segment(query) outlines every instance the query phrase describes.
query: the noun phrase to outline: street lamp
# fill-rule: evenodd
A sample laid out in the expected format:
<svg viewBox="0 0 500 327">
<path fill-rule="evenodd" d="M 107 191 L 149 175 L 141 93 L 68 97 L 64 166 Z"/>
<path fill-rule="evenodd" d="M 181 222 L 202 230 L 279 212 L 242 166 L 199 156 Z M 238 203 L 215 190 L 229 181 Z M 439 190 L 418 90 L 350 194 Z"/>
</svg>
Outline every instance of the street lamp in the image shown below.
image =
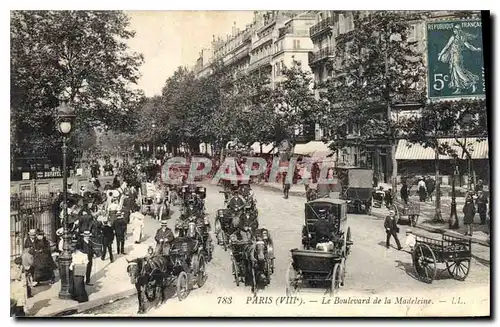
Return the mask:
<svg viewBox="0 0 500 327">
<path fill-rule="evenodd" d="M 59 294 L 59 298 L 64 299 L 71 299 L 69 280 L 70 274 L 69 268 L 72 260 L 71 237 L 69 233 L 68 224 L 67 199 L 67 139 L 72 129 L 74 120 L 76 116 L 73 109 L 64 102 L 59 106 L 57 118 L 58 130 L 61 134 L 63 138 L 62 152 L 63 156 L 63 250 L 59 258 L 59 269 L 61 281 L 61 288 Z"/>
<path fill-rule="evenodd" d="M 156 125 L 154 121 L 151 126 L 152 126 L 153 136 L 153 147 L 152 145 L 153 151 L 153 161 L 154 159 L 156 163 L 156 148 L 154 138 L 155 129 Z"/>
<path fill-rule="evenodd" d="M 471 164 L 471 159 L 469 155 L 467 155 L 467 163 L 468 169 L 467 167 L 468 173 L 468 180 L 467 185 L 468 183 L 468 188 L 471 192 L 472 188 L 472 181 L 473 183 Z M 473 120 L 473 116 L 469 113 L 465 113 L 463 117 L 462 118 L 463 123 L 468 127 L 472 120 Z M 466 134 L 465 136 L 467 137 L 467 127 L 465 130 Z M 465 144 L 467 143 L 465 142 L 464 142 Z"/>
<path fill-rule="evenodd" d="M 458 229 L 459 227 L 458 217 L 457 212 L 456 198 L 455 185 L 455 180 L 458 175 L 457 157 L 455 154 L 453 157 L 453 164 L 452 187 L 452 195 L 451 206 L 449 224 L 449 228 L 452 229 Z"/>
</svg>

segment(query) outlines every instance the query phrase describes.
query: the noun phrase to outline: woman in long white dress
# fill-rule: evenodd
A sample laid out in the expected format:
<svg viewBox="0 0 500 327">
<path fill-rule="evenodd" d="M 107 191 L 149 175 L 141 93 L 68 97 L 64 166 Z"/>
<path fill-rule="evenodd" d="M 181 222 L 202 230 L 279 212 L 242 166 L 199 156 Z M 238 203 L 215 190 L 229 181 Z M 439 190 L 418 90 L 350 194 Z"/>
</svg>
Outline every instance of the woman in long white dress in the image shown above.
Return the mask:
<svg viewBox="0 0 500 327">
<path fill-rule="evenodd" d="M 132 236 L 134 243 L 138 244 L 139 242 L 140 244 L 142 236 L 144 225 L 144 214 L 143 216 L 140 212 L 136 212 L 131 215 L 131 220 L 132 230 L 133 236 Z"/>
<path fill-rule="evenodd" d="M 451 89 L 455 89 L 454 94 L 458 94 L 464 89 L 471 89 L 473 94 L 476 90 L 476 85 L 479 80 L 479 76 L 476 75 L 469 71 L 464 67 L 463 54 L 466 48 L 472 51 L 477 52 L 481 51 L 481 48 L 477 48 L 470 44 L 468 41 L 475 38 L 474 35 L 467 33 L 462 30 L 461 26 L 457 24 L 454 26 L 453 33 L 446 45 L 438 55 L 438 60 L 444 63 L 448 63 L 449 65 L 450 78 L 449 87 Z"/>
</svg>

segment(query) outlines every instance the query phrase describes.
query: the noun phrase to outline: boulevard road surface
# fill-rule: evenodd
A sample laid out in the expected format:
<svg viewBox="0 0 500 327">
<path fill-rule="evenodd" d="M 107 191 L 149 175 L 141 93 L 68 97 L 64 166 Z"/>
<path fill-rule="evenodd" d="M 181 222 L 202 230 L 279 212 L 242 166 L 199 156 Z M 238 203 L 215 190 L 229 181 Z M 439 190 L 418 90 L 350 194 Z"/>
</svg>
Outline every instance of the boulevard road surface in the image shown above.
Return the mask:
<svg viewBox="0 0 500 327">
<path fill-rule="evenodd" d="M 208 280 L 201 289 L 194 288 L 186 299 L 181 302 L 174 296 L 168 299 L 163 305 L 151 309 L 144 315 L 151 316 L 228 315 L 245 316 L 260 315 L 273 316 L 284 315 L 289 316 L 306 315 L 358 315 L 367 316 L 390 315 L 446 315 L 487 314 L 489 310 L 490 271 L 489 266 L 489 248 L 474 244 L 472 250 L 474 255 L 469 275 L 465 281 L 461 282 L 450 278 L 444 267 L 444 271 L 438 273 L 435 281 L 430 285 L 415 279 L 411 256 L 408 252 L 396 250 L 393 239 L 389 251 L 385 247 L 385 232 L 383 226 L 383 219 L 372 216 L 349 214 L 348 219 L 354 244 L 347 262 L 345 285 L 339 292 L 338 297 L 344 299 L 364 299 L 371 298 L 371 304 L 378 296 L 382 302 L 377 305 L 334 305 L 335 298 L 330 304 L 322 304 L 325 291 L 304 289 L 299 295 L 305 299 L 311 299 L 300 304 L 279 305 L 277 298 L 285 295 L 285 274 L 291 260 L 290 249 L 301 247 L 301 232 L 304 221 L 304 198 L 292 196 L 288 199 L 284 199 L 281 193 L 253 186 L 254 191 L 258 204 L 260 227 L 269 229 L 275 245 L 275 271 L 269 286 L 258 293 L 257 303 L 247 302 L 251 296 L 250 288 L 241 285 L 237 288 L 233 279 L 229 254 L 215 244 L 214 258 L 208 265 Z M 130 297 L 89 311 L 83 315 L 135 315 L 137 311 L 137 296 Z M 213 185 L 207 185 L 206 207 L 213 227 L 216 210 L 223 207 L 223 194 L 219 193 L 220 188 Z M 406 226 L 401 225 L 399 235 L 400 241 L 404 246 Z M 420 302 L 410 305 L 403 301 L 431 299 L 432 304 Z M 172 229 L 178 214 L 178 208 L 175 208 L 174 216 L 169 222 Z M 392 302 L 383 305 L 386 298 Z"/>
</svg>

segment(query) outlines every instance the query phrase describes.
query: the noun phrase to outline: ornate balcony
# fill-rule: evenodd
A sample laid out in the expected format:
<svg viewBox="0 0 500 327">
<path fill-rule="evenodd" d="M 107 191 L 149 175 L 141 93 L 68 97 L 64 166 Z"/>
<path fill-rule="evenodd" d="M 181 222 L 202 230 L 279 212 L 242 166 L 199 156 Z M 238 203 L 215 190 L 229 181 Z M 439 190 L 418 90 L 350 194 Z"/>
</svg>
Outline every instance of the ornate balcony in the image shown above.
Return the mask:
<svg viewBox="0 0 500 327">
<path fill-rule="evenodd" d="M 325 31 L 334 27 L 335 22 L 334 17 L 327 17 L 310 28 L 310 34 L 311 38 Z"/>
<path fill-rule="evenodd" d="M 269 54 L 259 59 L 253 60 L 253 56 L 249 66 L 248 71 L 250 72 L 258 68 L 263 66 L 270 65 L 272 56 L 273 55 Z"/>
<path fill-rule="evenodd" d="M 318 50 L 320 51 L 310 53 L 309 60 L 309 65 L 314 64 L 317 62 L 326 58 L 335 56 L 335 48 L 333 47 L 325 47 L 325 48 Z"/>
</svg>

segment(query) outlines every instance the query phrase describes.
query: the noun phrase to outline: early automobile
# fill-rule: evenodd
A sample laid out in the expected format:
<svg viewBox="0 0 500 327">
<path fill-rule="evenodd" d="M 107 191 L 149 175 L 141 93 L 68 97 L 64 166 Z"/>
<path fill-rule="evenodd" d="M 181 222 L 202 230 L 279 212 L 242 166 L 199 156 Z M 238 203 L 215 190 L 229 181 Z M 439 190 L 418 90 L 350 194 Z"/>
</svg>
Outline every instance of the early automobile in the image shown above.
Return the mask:
<svg viewBox="0 0 500 327">
<path fill-rule="evenodd" d="M 347 226 L 347 205 L 344 200 L 324 198 L 314 200 L 306 203 L 305 208 L 305 223 L 303 228 L 302 237 L 303 249 L 291 249 L 292 261 L 287 269 L 286 278 L 287 283 L 286 288 L 287 295 L 292 295 L 304 287 L 314 287 L 320 285 L 327 286 L 331 294 L 335 294 L 344 283 L 346 259 L 350 253 L 352 243 L 350 227 Z M 316 233 L 315 227 L 318 219 L 326 219 L 332 227 L 333 233 L 331 240 L 318 239 Z"/>
</svg>

